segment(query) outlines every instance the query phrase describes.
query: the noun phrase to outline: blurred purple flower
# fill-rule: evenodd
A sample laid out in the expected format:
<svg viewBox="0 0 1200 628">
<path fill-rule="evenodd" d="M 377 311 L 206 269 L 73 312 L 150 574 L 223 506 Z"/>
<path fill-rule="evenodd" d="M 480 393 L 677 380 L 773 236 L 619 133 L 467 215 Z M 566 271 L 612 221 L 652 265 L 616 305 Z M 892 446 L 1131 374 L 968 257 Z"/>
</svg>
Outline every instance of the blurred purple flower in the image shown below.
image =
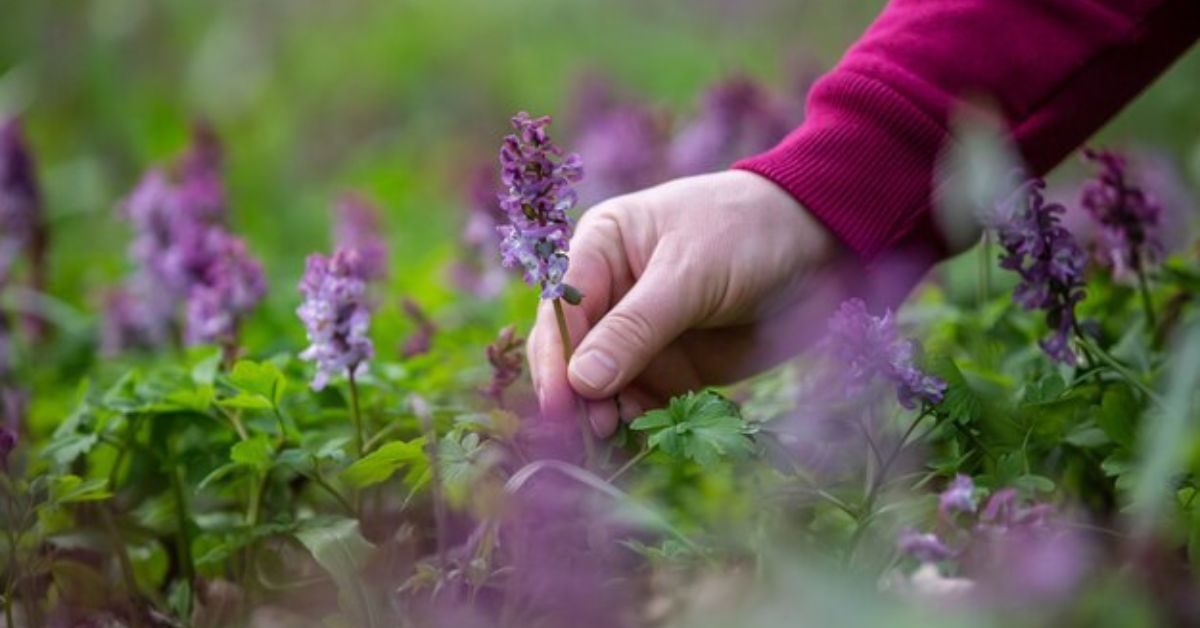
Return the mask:
<svg viewBox="0 0 1200 628">
<path fill-rule="evenodd" d="M 976 503 L 974 497 L 975 484 L 969 476 L 958 474 L 948 487 L 939 496 L 939 510 L 944 516 L 955 512 L 968 513 L 974 513 L 976 509 Z"/>
<path fill-rule="evenodd" d="M 679 131 L 669 147 L 668 158 L 670 173 L 674 176 L 687 176 L 724 169 L 736 160 L 767 150 L 781 140 L 794 126 L 785 108 L 774 102 L 769 94 L 749 77 L 735 77 L 711 87 L 704 96 L 698 117 Z"/>
<path fill-rule="evenodd" d="M 194 133 L 192 146 L 177 160 L 174 178 L 162 167 L 148 171 L 123 203 L 124 213 L 136 232 L 129 252 L 138 267 L 131 286 L 107 313 L 116 319 L 106 323 L 112 350 L 128 344 L 123 340 L 161 342 L 175 323 L 177 310 L 174 304 L 182 301 L 185 318 L 182 335 L 188 344 L 216 342 L 231 351 L 237 336 L 237 325 L 265 295 L 266 286 L 261 267 L 249 254 L 243 241 L 231 235 L 223 224 L 227 204 L 220 174 L 221 150 L 214 133 L 202 125 Z"/>
<path fill-rule="evenodd" d="M 663 126 L 651 110 L 636 104 L 623 104 L 606 110 L 583 120 L 583 125 L 578 134 L 577 149 L 582 158 L 588 165 L 588 178 L 579 184 L 580 199 L 586 205 L 591 205 L 609 198 L 648 187 L 664 179 L 665 132 Z"/>
<path fill-rule="evenodd" d="M 1094 179 L 1087 182 L 1082 188 L 1080 204 L 1101 226 L 1101 258 L 1103 263 L 1111 268 L 1115 277 L 1129 277 L 1157 262 L 1164 249 L 1159 234 L 1162 209 L 1159 200 L 1133 182 L 1127 162 L 1123 156 L 1111 151 L 1087 149 L 1083 152 L 1085 159 L 1098 165 L 1099 171 Z"/>
<path fill-rule="evenodd" d="M 417 327 L 416 331 L 406 339 L 401 352 L 404 358 L 412 358 L 429 352 L 432 344 L 432 339 L 438 328 L 415 300 L 405 297 L 402 301 L 401 306 L 404 313 Z"/>
<path fill-rule="evenodd" d="M 24 251 L 30 259 L 32 272 L 36 280 L 44 274 L 46 230 L 41 211 L 41 201 L 33 157 L 23 137 L 20 122 L 16 117 L 0 122 L 0 286 L 4 285 L 17 256 Z M 41 289 L 36 284 L 33 289 Z"/>
<path fill-rule="evenodd" d="M 845 398 L 855 397 L 877 378 L 883 378 L 896 385 L 898 401 L 906 408 L 913 409 L 920 402 L 936 404 L 941 402 L 946 388 L 945 382 L 939 378 L 923 373 L 913 365 L 913 342 L 897 338 L 893 316 L 890 311 L 879 317 L 871 316 L 861 299 L 851 299 L 842 303 L 830 320 L 824 346 L 826 353 L 841 370 Z"/>
<path fill-rule="evenodd" d="M 486 347 L 486 357 L 492 368 L 492 377 L 490 383 L 482 392 L 499 405 L 503 405 L 504 392 L 520 377 L 524 359 L 521 353 L 521 348 L 525 340 L 516 335 L 514 327 L 510 325 L 503 328 L 495 341 Z"/>
<path fill-rule="evenodd" d="M 500 250 L 504 267 L 523 267 L 526 283 L 540 286 L 542 299 L 556 299 L 564 296 L 563 280 L 568 264 L 567 252 L 573 225 L 567 213 L 575 204 L 577 197 L 571 185 L 582 179 L 582 163 L 577 154 L 564 155 L 561 149 L 552 143 L 546 132 L 550 117 L 532 118 L 524 111 L 511 118 L 516 133 L 505 137 L 500 153 L 502 183 L 508 189 L 499 202 L 510 224 L 497 227 L 503 239 Z"/>
<path fill-rule="evenodd" d="M 913 529 L 904 529 L 897 538 L 897 547 L 901 553 L 910 556 L 923 563 L 934 563 L 943 561 L 953 556 L 954 552 L 947 546 L 933 533 L 922 533 Z"/>
<path fill-rule="evenodd" d="M 476 297 L 486 299 L 495 297 L 505 285 L 506 273 L 492 262 L 499 254 L 500 238 L 496 230 L 505 219 L 505 212 L 501 209 L 496 189 L 495 175 L 491 167 L 485 166 L 476 170 L 470 175 L 466 188 L 468 214 L 460 238 L 460 253 L 450 270 L 451 280 L 461 290 Z"/>
<path fill-rule="evenodd" d="M 1082 274 L 1086 263 L 1086 255 L 1069 232 L 1059 223 L 1065 208 L 1060 204 L 1046 202 L 1042 194 L 1045 184 L 1041 179 L 1031 179 L 1023 184 L 998 207 L 991 218 L 991 226 L 995 229 L 1004 252 L 999 265 L 1020 274 L 1021 280 L 1014 290 L 1013 300 L 1027 310 L 1044 309 L 1052 335 L 1039 343 L 1045 352 L 1054 360 L 1067 364 L 1075 363 L 1075 356 L 1069 345 L 1069 338 L 1075 327 L 1075 305 L 1084 298 Z"/>
<path fill-rule="evenodd" d="M 335 232 L 336 248 L 351 248 L 357 250 L 364 277 L 369 281 L 386 277 L 388 265 L 388 252 L 386 242 L 381 236 L 379 211 L 360 195 L 348 193 L 342 196 L 336 204 L 336 217 Z"/>
<path fill-rule="evenodd" d="M 169 318 L 171 312 L 164 313 L 154 311 L 155 303 L 162 304 L 166 299 L 152 299 L 137 294 L 137 285 L 129 288 L 119 287 L 107 290 L 102 298 L 103 317 L 100 334 L 100 351 L 106 355 L 113 355 L 134 348 L 150 349 L 161 345 L 169 338 L 169 330 L 165 324 Z"/>
<path fill-rule="evenodd" d="M 188 298 L 185 337 L 187 344 L 217 343 L 228 346 L 236 343 L 237 330 L 240 319 L 250 313 L 266 293 L 266 283 L 260 264 L 249 255 L 243 240 L 230 235 L 220 228 L 212 228 L 206 233 L 207 264 L 201 271 L 200 281 L 194 285 Z"/>
<path fill-rule="evenodd" d="M 305 325 L 310 346 L 300 354 L 301 359 L 316 363 L 317 371 L 311 383 L 315 390 L 322 390 L 331 377 L 341 374 L 356 374 L 373 355 L 373 346 L 367 334 L 370 321 L 370 313 L 366 300 L 366 282 L 356 250 L 340 249 L 331 257 L 315 254 L 308 256 L 306 271 L 298 287 L 305 299 L 296 312 Z"/>
<path fill-rule="evenodd" d="M 0 472 L 7 474 L 9 471 L 9 457 L 16 446 L 18 442 L 18 437 L 16 432 L 5 425 L 0 425 Z"/>
</svg>

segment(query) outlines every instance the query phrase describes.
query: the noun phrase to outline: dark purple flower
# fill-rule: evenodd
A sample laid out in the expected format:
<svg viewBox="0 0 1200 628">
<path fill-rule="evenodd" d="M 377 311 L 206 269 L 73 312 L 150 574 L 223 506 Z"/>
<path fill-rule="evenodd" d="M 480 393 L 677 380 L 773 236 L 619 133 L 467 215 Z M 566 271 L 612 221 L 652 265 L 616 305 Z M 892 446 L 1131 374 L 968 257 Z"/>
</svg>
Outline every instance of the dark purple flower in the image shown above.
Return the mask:
<svg viewBox="0 0 1200 628">
<path fill-rule="evenodd" d="M 998 207 L 991 219 L 991 226 L 995 229 L 1004 251 L 999 265 L 1020 274 L 1021 280 L 1014 290 L 1014 301 L 1027 310 L 1040 309 L 1046 312 L 1046 320 L 1051 329 L 1051 336 L 1040 342 L 1041 347 L 1054 360 L 1068 364 L 1075 363 L 1075 356 L 1069 345 L 1069 338 L 1075 327 L 1075 305 L 1084 298 L 1083 271 L 1086 264 L 1086 255 L 1076 242 L 1071 233 L 1059 223 L 1065 208 L 1060 204 L 1046 202 L 1042 194 L 1045 184 L 1041 179 L 1032 179 L 1025 183 Z"/>
<path fill-rule="evenodd" d="M 370 321 L 370 312 L 366 299 L 366 282 L 356 250 L 340 249 L 331 257 L 316 254 L 308 256 L 306 271 L 298 287 L 305 299 L 296 312 L 305 325 L 310 346 L 300 354 L 301 359 L 316 363 L 317 370 L 311 385 L 316 391 L 324 388 L 330 378 L 340 374 L 356 374 L 373 355 L 373 346 L 367 334 Z"/>
<path fill-rule="evenodd" d="M 716 171 L 727 167 L 736 160 L 764 151 L 780 141 L 793 126 L 785 109 L 773 101 L 767 92 L 748 77 L 735 77 L 711 87 L 704 96 L 698 117 L 679 131 L 669 147 L 668 160 L 671 175 L 684 176 Z"/>
<path fill-rule="evenodd" d="M 524 359 L 521 352 L 524 339 L 516 335 L 515 329 L 512 325 L 502 328 L 495 342 L 486 346 L 486 357 L 492 368 L 492 377 L 490 383 L 482 392 L 497 403 L 502 405 L 504 392 L 520 377 Z"/>
<path fill-rule="evenodd" d="M 513 117 L 512 124 L 517 133 L 505 137 L 500 153 L 502 183 L 507 189 L 499 202 L 510 223 L 497 228 L 503 239 L 500 250 L 504 267 L 523 267 L 526 283 L 540 286 L 542 299 L 556 299 L 564 296 L 563 280 L 568 264 L 567 255 L 573 224 L 567 213 L 575 204 L 576 196 L 572 186 L 583 177 L 580 157 L 574 154 L 564 155 L 561 149 L 552 143 L 546 132 L 550 117 L 532 118 L 524 111 Z"/>
<path fill-rule="evenodd" d="M 1115 276 L 1124 277 L 1142 271 L 1146 266 L 1156 263 L 1163 249 L 1159 231 L 1162 209 L 1158 199 L 1132 181 L 1126 159 L 1117 153 L 1105 150 L 1085 149 L 1084 154 L 1085 159 L 1098 165 L 1100 169 L 1095 178 L 1083 185 L 1080 203 L 1101 226 L 1101 261 L 1112 268 Z"/>
<path fill-rule="evenodd" d="M 939 510 L 944 516 L 955 512 L 968 513 L 974 513 L 976 509 L 976 503 L 974 497 L 975 486 L 973 480 L 968 476 L 959 473 L 948 487 L 939 496 Z"/>
<path fill-rule="evenodd" d="M 336 217 L 335 232 L 336 248 L 351 248 L 357 251 L 360 262 L 363 266 L 363 276 L 368 280 L 376 280 L 386 276 L 388 264 L 388 254 L 386 242 L 381 235 L 379 213 L 365 198 L 356 194 L 346 194 L 341 197 L 336 205 Z"/>
<path fill-rule="evenodd" d="M 0 288 L 10 280 L 11 270 L 18 256 L 24 253 L 29 261 L 31 288 L 35 291 L 42 291 L 45 287 L 48 231 L 41 211 L 41 199 L 33 156 L 23 137 L 20 122 L 16 117 L 0 121 Z"/>
<path fill-rule="evenodd" d="M 437 327 L 416 301 L 406 297 L 402 301 L 401 306 L 404 313 L 416 326 L 416 331 L 406 339 L 401 352 L 404 358 L 411 358 L 428 353 L 432 345 L 433 336 L 437 331 Z"/>
<path fill-rule="evenodd" d="M 933 533 L 922 533 L 913 529 L 904 529 L 897 538 L 897 547 L 901 553 L 910 556 L 923 563 L 934 563 L 943 561 L 953 556 L 954 552 Z"/>
<path fill-rule="evenodd" d="M 0 425 L 0 471 L 7 474 L 9 471 L 9 457 L 17 445 L 18 439 L 16 432 L 4 425 Z"/>
<path fill-rule="evenodd" d="M 896 385 L 898 401 L 906 408 L 912 409 L 921 401 L 932 404 L 941 403 L 946 387 L 946 383 L 939 378 L 923 373 L 913 365 L 913 345 L 912 341 L 897 339 L 893 315 L 887 311 L 883 317 L 872 316 L 867 310 L 866 305 L 861 299 L 851 299 L 842 303 L 836 313 L 831 317 L 824 346 L 828 355 L 842 371 L 845 398 L 855 397 L 877 378 L 885 379 Z"/>
<path fill-rule="evenodd" d="M 664 177 L 664 165 L 665 142 L 664 126 L 650 109 L 634 104 L 616 106 L 584 120 L 584 125 L 578 135 L 577 148 L 582 158 L 588 165 L 588 178 L 579 185 L 580 199 L 586 205 L 591 205 L 609 198 L 641 189 L 661 181 Z"/>
</svg>

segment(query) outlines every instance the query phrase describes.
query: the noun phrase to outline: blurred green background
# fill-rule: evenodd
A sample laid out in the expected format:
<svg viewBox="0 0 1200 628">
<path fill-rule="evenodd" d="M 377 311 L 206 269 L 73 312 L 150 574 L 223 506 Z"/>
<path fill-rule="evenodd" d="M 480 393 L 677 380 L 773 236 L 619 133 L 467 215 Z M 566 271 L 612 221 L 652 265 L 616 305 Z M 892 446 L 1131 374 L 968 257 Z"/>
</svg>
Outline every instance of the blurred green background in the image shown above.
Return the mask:
<svg viewBox="0 0 1200 628">
<path fill-rule="evenodd" d="M 574 85 L 590 72 L 601 72 L 650 103 L 686 116 L 705 86 L 740 71 L 782 88 L 797 67 L 829 68 L 883 6 L 881 0 L 756 0 L 337 0 L 5 0 L 0 28 L 0 111 L 22 114 L 41 165 L 54 237 L 52 293 L 82 311 L 93 311 L 100 289 L 127 274 L 128 228 L 114 218 L 116 204 L 149 164 L 169 158 L 183 148 L 193 119 L 211 121 L 225 142 L 234 225 L 263 260 L 274 289 L 249 331 L 269 346 L 299 346 L 301 330 L 290 317 L 298 299 L 293 288 L 307 253 L 328 248 L 328 206 L 341 190 L 360 189 L 385 209 L 395 272 L 392 288 L 435 304 L 453 297 L 442 284 L 441 265 L 451 256 L 462 213 L 463 179 L 473 167 L 491 161 L 511 111 L 564 114 Z M 1194 50 L 1106 130 L 1106 140 L 1160 146 L 1186 165 L 1194 182 L 1200 179 L 1200 50 Z"/>
</svg>

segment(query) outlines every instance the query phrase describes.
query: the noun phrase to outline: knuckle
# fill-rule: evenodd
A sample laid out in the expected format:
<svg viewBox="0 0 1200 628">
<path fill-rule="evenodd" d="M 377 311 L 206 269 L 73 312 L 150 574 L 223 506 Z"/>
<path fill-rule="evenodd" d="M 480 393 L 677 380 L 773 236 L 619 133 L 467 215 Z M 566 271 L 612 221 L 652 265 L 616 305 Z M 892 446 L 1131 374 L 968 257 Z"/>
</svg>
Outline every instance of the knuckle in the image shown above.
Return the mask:
<svg viewBox="0 0 1200 628">
<path fill-rule="evenodd" d="M 627 308 L 620 308 L 610 312 L 605 318 L 605 325 L 613 339 L 622 346 L 636 349 L 652 346 L 657 335 L 657 331 L 654 325 L 646 315 L 638 310 Z"/>
</svg>

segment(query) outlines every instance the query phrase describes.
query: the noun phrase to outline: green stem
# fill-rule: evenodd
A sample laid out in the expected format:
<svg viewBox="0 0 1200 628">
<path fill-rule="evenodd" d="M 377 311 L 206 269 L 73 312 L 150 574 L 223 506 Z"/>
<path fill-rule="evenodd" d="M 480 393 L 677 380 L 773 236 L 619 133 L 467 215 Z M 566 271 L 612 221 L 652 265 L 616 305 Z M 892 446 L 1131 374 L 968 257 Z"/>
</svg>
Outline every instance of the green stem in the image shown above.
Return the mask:
<svg viewBox="0 0 1200 628">
<path fill-rule="evenodd" d="M 314 473 L 311 478 L 317 486 L 321 488 L 331 495 L 348 513 L 351 517 L 356 517 L 357 513 L 351 503 L 334 487 L 325 479 L 318 466 L 315 456 L 313 460 L 314 469 Z"/>
<path fill-rule="evenodd" d="M 348 376 L 349 386 L 352 408 L 352 419 L 354 427 L 354 438 L 353 443 L 355 452 L 358 459 L 362 458 L 364 454 L 364 433 L 357 386 L 355 375 L 356 365 L 352 365 L 348 370 Z"/>
<path fill-rule="evenodd" d="M 978 301 L 980 306 L 986 303 L 987 299 L 990 294 L 991 272 L 991 250 L 992 252 L 990 232 L 985 229 L 982 236 L 979 264 L 980 275 L 979 280 Z"/>
<path fill-rule="evenodd" d="M 191 539 L 188 530 L 191 521 L 184 483 L 183 470 L 182 466 L 175 466 L 171 472 L 171 482 L 176 504 L 176 514 L 178 531 L 179 555 L 180 565 L 184 577 L 190 586 L 194 586 L 195 576 L 195 567 L 191 551 Z"/>
<path fill-rule="evenodd" d="M 630 469 L 645 458 L 652 450 L 649 448 L 645 448 L 625 463 L 612 474 L 608 477 L 607 482 L 612 483 Z"/>
<path fill-rule="evenodd" d="M 1119 375 L 1131 385 L 1143 393 L 1149 399 L 1161 407 L 1164 403 L 1160 396 L 1137 376 L 1098 345 L 1076 326 L 1075 333 L 1078 342 L 1092 355 L 1097 356 L 1099 360 Z"/>
<path fill-rule="evenodd" d="M 1153 331 L 1156 326 L 1156 319 L 1148 284 L 1144 270 L 1139 262 L 1136 266 L 1136 272 L 1138 289 L 1149 329 Z"/>
<path fill-rule="evenodd" d="M 593 468 L 595 459 L 595 445 L 591 427 L 588 420 L 585 402 L 577 397 L 578 417 L 585 454 L 586 468 Z M 573 347 L 561 299 L 554 299 L 553 303 L 559 335 L 561 340 L 564 365 L 569 365 L 572 355 Z"/>
</svg>

